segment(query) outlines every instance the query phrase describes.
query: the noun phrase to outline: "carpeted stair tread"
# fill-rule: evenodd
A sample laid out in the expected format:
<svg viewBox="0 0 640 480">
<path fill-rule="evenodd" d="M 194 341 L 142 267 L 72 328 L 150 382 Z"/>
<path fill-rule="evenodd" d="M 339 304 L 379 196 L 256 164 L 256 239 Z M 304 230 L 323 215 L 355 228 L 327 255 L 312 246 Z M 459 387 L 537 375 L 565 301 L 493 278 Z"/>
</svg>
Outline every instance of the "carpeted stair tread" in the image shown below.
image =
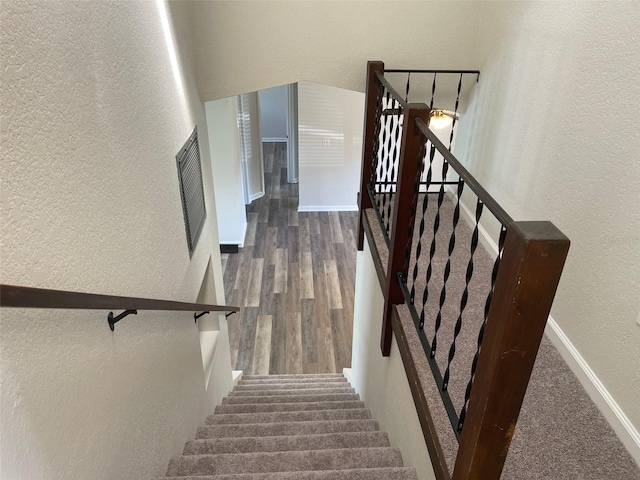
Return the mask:
<svg viewBox="0 0 640 480">
<path fill-rule="evenodd" d="M 314 388 L 286 389 L 263 389 L 255 390 L 251 389 L 247 390 L 234 390 L 228 394 L 230 396 L 262 396 L 285 395 L 309 395 L 335 393 L 340 394 L 351 393 L 355 393 L 355 389 L 346 386 L 344 387 Z"/>
<path fill-rule="evenodd" d="M 263 403 L 292 403 L 307 402 L 342 401 L 360 401 L 358 393 L 327 393 L 313 394 L 303 393 L 305 394 L 287 395 L 274 395 L 228 396 L 222 399 L 222 405 L 252 404 Z"/>
<path fill-rule="evenodd" d="M 287 384 L 296 384 L 319 383 L 348 383 L 346 378 L 342 377 L 321 377 L 323 378 L 287 379 L 280 380 L 266 379 L 241 379 L 236 385 L 264 385 Z"/>
<path fill-rule="evenodd" d="M 343 374 L 335 373 L 329 373 L 325 374 L 290 374 L 268 375 L 243 375 L 240 380 L 264 380 L 281 381 L 290 379 L 297 380 L 313 379 L 330 378 L 345 378 Z"/>
<path fill-rule="evenodd" d="M 379 430 L 378 423 L 374 420 L 332 420 L 330 421 L 287 422 L 260 424 L 222 425 L 210 425 L 198 427 L 196 438 L 200 439 L 210 438 L 266 436 L 301 435 L 346 432 L 375 431 Z"/>
<path fill-rule="evenodd" d="M 210 476 L 196 476 L 162 477 L 165 480 L 418 480 L 415 469 L 403 467 L 392 467 L 388 468 L 374 468 L 339 470 L 309 471 L 281 472 L 265 473 L 220 475 Z"/>
<path fill-rule="evenodd" d="M 281 383 L 248 383 L 235 385 L 233 392 L 257 390 L 286 390 L 309 389 L 340 388 L 350 388 L 350 385 L 346 382 L 310 382 L 306 383 L 298 382 L 285 382 Z"/>
<path fill-rule="evenodd" d="M 326 421 L 327 420 L 349 420 L 370 419 L 371 415 L 369 409 L 344 409 L 340 410 L 332 409 L 327 410 L 298 411 L 278 412 L 263 412 L 228 414 L 215 414 L 206 418 L 206 425 L 250 424 L 267 423 L 290 422 Z"/>
<path fill-rule="evenodd" d="M 342 375 L 310 375 L 245 376 L 206 420 L 206 425 L 198 427 L 195 440 L 186 443 L 182 455 L 171 458 L 165 479 L 182 480 L 417 480 L 415 469 L 403 467 L 400 451 L 390 446 L 388 434 L 379 431 L 379 426 L 354 390 Z"/>
<path fill-rule="evenodd" d="M 236 404 L 225 404 L 216 406 L 215 410 L 215 414 L 232 414 L 243 413 L 266 412 L 304 411 L 338 409 L 351 409 L 364 408 L 364 402 L 360 401 L 328 401 L 324 402 L 303 402 L 281 403 L 258 403 Z"/>
<path fill-rule="evenodd" d="M 387 433 L 378 431 L 368 432 L 351 432 L 309 435 L 297 435 L 262 437 L 248 437 L 196 440 L 187 442 L 182 455 L 195 455 L 233 453 L 264 452 L 303 450 L 313 450 L 366 447 L 390 447 Z"/>
<path fill-rule="evenodd" d="M 224 474 L 252 473 L 313 470 L 335 470 L 361 468 L 402 467 L 402 458 L 399 450 L 391 448 L 375 448 L 361 448 L 274 452 L 239 453 L 233 454 L 180 456 L 172 458 L 166 476 L 177 476 L 209 474 L 219 475 Z"/>
</svg>

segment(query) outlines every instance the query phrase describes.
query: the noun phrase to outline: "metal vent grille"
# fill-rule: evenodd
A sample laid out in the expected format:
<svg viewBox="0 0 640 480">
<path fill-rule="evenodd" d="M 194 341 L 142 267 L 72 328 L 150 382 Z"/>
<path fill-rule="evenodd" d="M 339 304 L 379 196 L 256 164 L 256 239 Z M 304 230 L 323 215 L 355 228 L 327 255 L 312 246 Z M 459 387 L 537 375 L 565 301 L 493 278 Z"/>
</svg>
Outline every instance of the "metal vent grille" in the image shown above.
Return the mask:
<svg viewBox="0 0 640 480">
<path fill-rule="evenodd" d="M 205 221 L 206 213 L 202 177 L 201 163 L 197 133 L 197 128 L 191 135 L 188 140 L 176 156 L 186 233 L 190 257 L 194 250 Z"/>
</svg>

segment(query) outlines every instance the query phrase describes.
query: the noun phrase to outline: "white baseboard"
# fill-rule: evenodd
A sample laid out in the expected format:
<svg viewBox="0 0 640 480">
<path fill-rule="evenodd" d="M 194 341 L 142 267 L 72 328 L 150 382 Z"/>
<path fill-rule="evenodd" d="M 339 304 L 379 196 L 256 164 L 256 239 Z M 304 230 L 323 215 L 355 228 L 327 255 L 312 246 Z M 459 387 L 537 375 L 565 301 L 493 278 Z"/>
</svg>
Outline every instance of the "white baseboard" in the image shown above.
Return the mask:
<svg viewBox="0 0 640 480">
<path fill-rule="evenodd" d="M 640 466 L 640 434 L 597 376 L 579 352 L 552 317 L 550 316 L 547 323 L 546 334 L 580 382 L 630 454 L 636 463 Z"/>
<path fill-rule="evenodd" d="M 268 143 L 270 142 L 279 143 L 283 142 L 286 143 L 288 142 L 288 138 L 284 137 L 263 137 L 262 139 L 262 143 Z"/>
<path fill-rule="evenodd" d="M 265 191 L 261 191 L 249 196 L 249 201 L 250 203 L 264 196 L 265 195 Z"/>
<path fill-rule="evenodd" d="M 238 245 L 239 248 L 242 248 L 244 246 L 244 242 L 246 237 L 246 235 L 248 228 L 248 223 L 244 221 L 244 224 L 242 228 L 242 232 L 240 236 L 240 238 L 234 239 L 219 239 L 219 244 L 222 245 Z"/>
<path fill-rule="evenodd" d="M 319 212 L 342 211 L 358 211 L 358 205 L 321 205 L 319 206 L 298 206 L 298 212 Z"/>
<path fill-rule="evenodd" d="M 640 434 L 589 365 L 553 318 L 549 316 L 545 333 L 579 381 L 594 403 L 603 415 L 632 457 L 640 467 Z M 487 249 L 497 255 L 498 246 L 483 227 L 481 219 L 479 227 L 480 240 Z M 463 216 L 471 225 L 475 225 L 475 217 L 465 204 L 461 202 L 461 211 Z"/>
</svg>

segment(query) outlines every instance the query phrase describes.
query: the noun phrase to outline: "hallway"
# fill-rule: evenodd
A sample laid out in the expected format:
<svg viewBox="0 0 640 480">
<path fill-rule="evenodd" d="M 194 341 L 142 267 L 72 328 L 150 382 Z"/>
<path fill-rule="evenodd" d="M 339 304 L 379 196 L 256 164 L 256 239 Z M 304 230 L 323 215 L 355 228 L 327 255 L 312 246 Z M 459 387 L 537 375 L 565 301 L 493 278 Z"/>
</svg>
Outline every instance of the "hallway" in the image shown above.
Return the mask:
<svg viewBox="0 0 640 480">
<path fill-rule="evenodd" d="M 222 254 L 226 303 L 241 306 L 241 311 L 228 320 L 233 368 L 246 374 L 337 373 L 350 366 L 351 353 L 356 254 L 357 212 L 320 212 L 298 213 L 298 185 L 286 183 L 286 143 L 264 143 L 265 195 L 247 207 L 248 227 L 244 247 L 236 254 Z"/>
</svg>

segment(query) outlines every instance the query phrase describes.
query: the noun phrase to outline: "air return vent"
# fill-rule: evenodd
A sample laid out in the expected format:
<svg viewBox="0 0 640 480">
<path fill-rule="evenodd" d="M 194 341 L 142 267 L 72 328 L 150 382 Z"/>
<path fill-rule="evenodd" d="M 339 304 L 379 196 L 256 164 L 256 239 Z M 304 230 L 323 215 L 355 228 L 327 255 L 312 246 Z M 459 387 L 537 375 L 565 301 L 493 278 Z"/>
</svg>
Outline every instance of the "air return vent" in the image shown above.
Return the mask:
<svg viewBox="0 0 640 480">
<path fill-rule="evenodd" d="M 181 195 L 189 254 L 192 255 L 203 227 L 206 216 L 202 176 L 201 162 L 196 128 L 176 156 Z"/>
</svg>

